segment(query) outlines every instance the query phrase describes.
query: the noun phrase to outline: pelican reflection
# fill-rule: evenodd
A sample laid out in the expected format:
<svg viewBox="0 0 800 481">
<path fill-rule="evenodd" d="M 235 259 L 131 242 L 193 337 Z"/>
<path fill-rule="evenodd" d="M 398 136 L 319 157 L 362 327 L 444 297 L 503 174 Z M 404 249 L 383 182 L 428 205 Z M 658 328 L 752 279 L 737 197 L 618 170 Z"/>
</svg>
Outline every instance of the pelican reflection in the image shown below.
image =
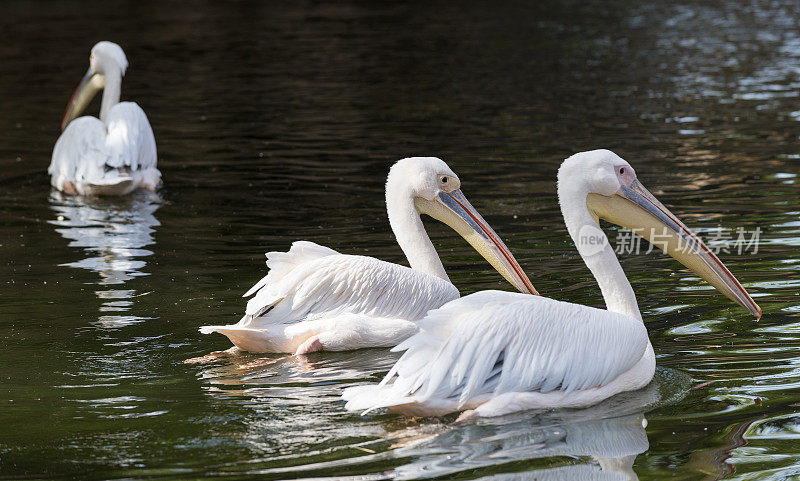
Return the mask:
<svg viewBox="0 0 800 481">
<path fill-rule="evenodd" d="M 50 198 L 51 207 L 56 212 L 56 218 L 48 222 L 56 227 L 56 231 L 69 241 L 69 247 L 82 247 L 87 257 L 80 260 L 64 263 L 59 266 L 87 269 L 98 273 L 100 277 L 96 284 L 105 288 L 95 292 L 102 302 L 98 324 L 103 327 L 119 327 L 139 322 L 145 318 L 127 314 L 133 304 L 133 299 L 146 293 L 138 293 L 133 289 L 121 289 L 122 285 L 135 277 L 149 275 L 144 270 L 146 263 L 143 259 L 153 253 L 145 248 L 155 243 L 153 235 L 156 227 L 160 225 L 154 214 L 162 203 L 158 194 L 151 192 L 140 192 L 126 198 L 114 199 L 75 197 L 53 192 Z"/>
<path fill-rule="evenodd" d="M 397 479 L 416 479 L 449 475 L 464 471 L 525 462 L 538 468 L 503 475 L 496 479 L 621 480 L 639 480 L 632 467 L 637 455 L 647 450 L 649 446 L 645 428 L 647 424 L 642 412 L 621 417 L 585 420 L 576 422 L 546 416 L 520 419 L 515 416 L 513 422 L 507 419 L 458 426 L 413 447 L 404 447 L 394 451 L 397 456 L 422 455 L 416 460 L 394 470 Z"/>
<path fill-rule="evenodd" d="M 393 470 L 392 477 L 396 479 L 418 479 L 452 476 L 465 471 L 497 471 L 495 467 L 506 466 L 509 472 L 481 479 L 498 480 L 639 480 L 632 466 L 637 456 L 649 448 L 646 430 L 647 422 L 643 413 L 683 399 L 692 381 L 686 374 L 668 369 L 658 369 L 652 382 L 640 390 L 619 394 L 597 405 L 583 409 L 569 409 L 554 411 L 532 411 L 441 426 L 432 435 L 428 426 L 422 425 L 395 433 L 393 455 L 399 459 L 412 459 L 412 461 Z"/>
</svg>

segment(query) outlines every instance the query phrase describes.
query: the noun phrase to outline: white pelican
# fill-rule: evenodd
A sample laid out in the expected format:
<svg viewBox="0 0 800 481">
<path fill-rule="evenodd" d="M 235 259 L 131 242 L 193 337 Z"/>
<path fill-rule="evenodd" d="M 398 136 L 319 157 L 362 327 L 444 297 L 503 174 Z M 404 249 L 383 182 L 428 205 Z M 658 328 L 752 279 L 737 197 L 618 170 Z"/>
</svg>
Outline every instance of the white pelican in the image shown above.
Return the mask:
<svg viewBox="0 0 800 481">
<path fill-rule="evenodd" d="M 160 183 L 161 174 L 156 167 L 157 157 L 154 135 L 145 113 L 135 102 L 119 102 L 122 78 L 128 65 L 124 52 L 117 44 L 102 40 L 92 48 L 89 68 L 70 100 L 61 125 L 63 132 L 55 144 L 48 172 L 51 176 L 51 183 L 56 189 L 72 195 L 123 195 L 141 187 L 154 191 Z M 89 116 L 77 117 L 88 105 L 97 92 L 103 88 L 100 118 Z"/>
<path fill-rule="evenodd" d="M 390 224 L 400 246 L 409 261 L 411 268 L 364 256 L 341 254 L 329 248 L 305 241 L 294 242 L 289 252 L 271 252 L 266 255 L 270 272 L 243 296 L 256 295 L 248 302 L 244 317 L 235 325 L 200 327 L 202 333 L 218 332 L 228 337 L 239 349 L 252 352 L 284 352 L 300 354 L 322 350 L 340 351 L 369 347 L 394 346 L 417 330 L 415 322 L 431 310 L 459 297 L 459 291 L 450 281 L 421 221 L 420 214 L 426 214 L 449 225 L 461 235 L 511 283 L 522 292 L 536 294 L 535 290 L 517 262 L 502 241 L 461 193 L 459 177 L 440 159 L 416 157 L 399 160 L 390 170 L 386 184 L 386 204 Z"/>
<path fill-rule="evenodd" d="M 633 291 L 604 233 L 599 228 L 599 218 L 633 229 L 643 229 L 641 234 L 758 318 L 762 312 L 742 286 L 714 254 L 700 240 L 641 185 L 629 163 L 606 149 L 576 154 L 564 161 L 558 173 L 558 197 L 568 232 L 599 285 L 608 310 L 578 305 L 547 298 L 495 291 L 482 291 L 450 302 L 417 322 L 421 330 L 394 349 L 405 352 L 380 384 L 354 387 L 343 392 L 349 410 L 369 410 L 382 407 L 412 415 L 439 415 L 468 409 L 462 416 L 495 416 L 523 409 L 589 406 L 622 391 L 640 389 L 652 380 L 656 360 Z"/>
</svg>

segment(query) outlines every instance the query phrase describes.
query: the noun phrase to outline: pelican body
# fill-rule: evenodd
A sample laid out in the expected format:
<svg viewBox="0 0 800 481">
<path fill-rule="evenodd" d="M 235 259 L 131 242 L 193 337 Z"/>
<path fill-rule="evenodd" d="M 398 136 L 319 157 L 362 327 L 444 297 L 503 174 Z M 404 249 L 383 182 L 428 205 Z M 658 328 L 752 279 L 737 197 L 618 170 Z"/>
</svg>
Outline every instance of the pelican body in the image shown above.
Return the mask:
<svg viewBox="0 0 800 481">
<path fill-rule="evenodd" d="M 461 192 L 459 177 L 439 158 L 416 157 L 399 160 L 391 169 L 386 184 L 386 206 L 391 227 L 410 264 L 410 268 L 365 256 L 341 254 L 335 250 L 305 241 L 296 241 L 288 252 L 271 252 L 266 255 L 269 273 L 246 293 L 245 297 L 253 296 L 247 304 L 245 314 L 237 324 L 222 326 L 206 326 L 199 328 L 202 333 L 218 332 L 228 337 L 238 349 L 253 352 L 281 352 L 301 354 L 322 350 L 341 351 L 361 348 L 394 346 L 417 331 L 416 323 L 425 313 L 459 297 L 459 291 L 450 281 L 422 223 L 421 214 L 427 214 L 447 224 L 459 233 L 509 281 L 522 292 L 536 294 L 534 288 L 507 247 Z"/>
<path fill-rule="evenodd" d="M 485 291 L 462 297 L 428 313 L 419 323 L 420 331 L 394 349 L 405 352 L 380 384 L 348 388 L 343 395 L 349 410 L 370 410 L 383 407 L 410 415 L 441 415 L 457 411 L 467 411 L 461 416 L 495 416 L 526 409 L 588 407 L 620 392 L 640 389 L 652 380 L 656 359 L 632 289 L 603 231 L 599 227 L 599 219 L 642 231 L 642 235 L 759 318 L 761 310 L 738 281 L 707 246 L 641 185 L 629 163 L 606 149 L 576 154 L 563 162 L 558 174 L 558 197 L 569 234 L 598 283 L 606 304 L 605 310 L 545 298 L 498 291 Z"/>
<path fill-rule="evenodd" d="M 147 117 L 142 109 L 134 102 L 119 102 L 122 82 L 128 63 L 124 53 L 118 45 L 111 42 L 101 41 L 92 48 L 89 69 L 72 96 L 62 121 L 62 133 L 55 145 L 49 170 L 52 186 L 59 190 L 72 195 L 124 195 L 138 188 L 157 189 L 161 180 L 161 174 L 156 167 L 157 159 L 155 139 Z M 103 90 L 100 118 L 89 116 L 78 117 L 101 88 Z"/>
</svg>

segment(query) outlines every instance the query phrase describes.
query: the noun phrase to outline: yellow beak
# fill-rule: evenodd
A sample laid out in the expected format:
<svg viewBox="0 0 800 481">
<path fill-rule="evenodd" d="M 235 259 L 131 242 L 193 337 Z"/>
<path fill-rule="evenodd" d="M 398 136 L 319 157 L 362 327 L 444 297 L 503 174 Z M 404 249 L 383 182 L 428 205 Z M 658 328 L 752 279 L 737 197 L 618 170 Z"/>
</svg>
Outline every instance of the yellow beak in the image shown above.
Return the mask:
<svg viewBox="0 0 800 481">
<path fill-rule="evenodd" d="M 64 130 L 69 123 L 80 115 L 86 108 L 96 94 L 104 88 L 105 80 L 105 76 L 101 74 L 96 74 L 89 68 L 71 97 L 61 123 L 61 129 Z"/>
<path fill-rule="evenodd" d="M 591 194 L 587 195 L 587 206 L 595 219 L 601 218 L 613 223 L 630 229 L 661 249 L 708 282 L 727 297 L 746 309 L 757 318 L 761 317 L 761 309 L 754 301 L 741 284 L 709 248 L 646 189 L 636 179 L 628 185 L 623 185 L 618 192 L 610 196 Z"/>
<path fill-rule="evenodd" d="M 521 292 L 531 294 L 538 295 L 522 268 L 500 238 L 468 201 L 460 189 L 449 192 L 442 191 L 431 201 L 420 198 L 414 199 L 418 212 L 426 214 L 448 225 L 461 235 L 466 240 L 507 280 Z"/>
</svg>

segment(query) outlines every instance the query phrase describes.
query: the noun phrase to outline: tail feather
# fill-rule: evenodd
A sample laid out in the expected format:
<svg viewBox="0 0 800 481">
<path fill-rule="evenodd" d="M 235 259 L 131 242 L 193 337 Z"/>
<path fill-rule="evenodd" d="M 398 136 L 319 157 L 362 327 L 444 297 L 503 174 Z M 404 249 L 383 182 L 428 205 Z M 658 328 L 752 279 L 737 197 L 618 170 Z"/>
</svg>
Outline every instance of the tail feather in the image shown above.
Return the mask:
<svg viewBox="0 0 800 481">
<path fill-rule="evenodd" d="M 203 334 L 211 334 L 218 331 L 217 330 L 218 328 L 222 328 L 225 326 L 202 326 L 199 328 L 199 332 Z"/>
<path fill-rule="evenodd" d="M 350 387 L 345 389 L 342 394 L 343 400 L 347 401 L 345 408 L 349 411 L 362 411 L 362 415 L 366 414 L 374 410 L 384 408 L 404 405 L 414 403 L 418 401 L 415 397 L 400 394 L 398 391 L 390 386 L 382 386 L 374 384 Z"/>
<path fill-rule="evenodd" d="M 123 195 L 129 192 L 135 188 L 134 180 L 130 177 L 126 176 L 109 175 L 86 184 L 86 189 L 93 195 Z"/>
<path fill-rule="evenodd" d="M 286 346 L 281 342 L 283 338 L 272 333 L 268 330 L 243 327 L 239 325 L 221 325 L 217 326 L 203 326 L 198 329 L 203 334 L 219 333 L 224 335 L 235 345 L 242 350 L 250 352 L 286 352 Z"/>
</svg>

